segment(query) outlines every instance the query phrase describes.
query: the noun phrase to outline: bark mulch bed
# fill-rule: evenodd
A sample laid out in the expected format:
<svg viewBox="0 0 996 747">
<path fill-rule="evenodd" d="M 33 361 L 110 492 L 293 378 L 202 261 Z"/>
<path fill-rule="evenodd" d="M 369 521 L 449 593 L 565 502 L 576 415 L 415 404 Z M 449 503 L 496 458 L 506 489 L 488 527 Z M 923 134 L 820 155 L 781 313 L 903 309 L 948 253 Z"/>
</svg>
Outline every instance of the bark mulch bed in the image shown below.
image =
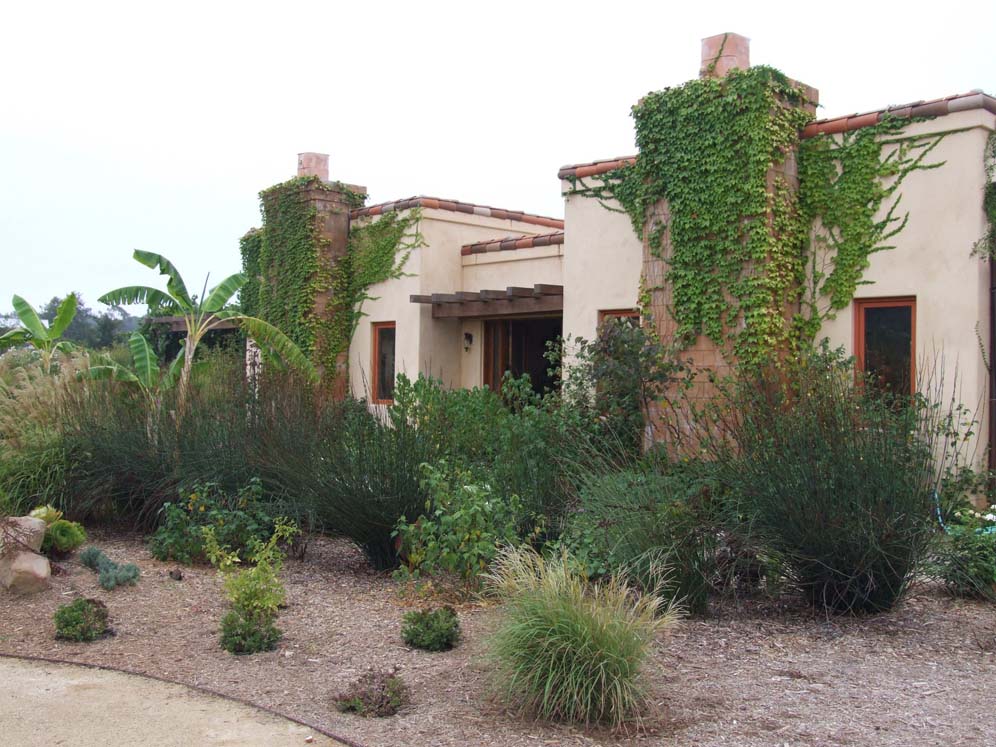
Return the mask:
<svg viewBox="0 0 996 747">
<path fill-rule="evenodd" d="M 469 604 L 459 608 L 464 640 L 454 651 L 434 654 L 408 649 L 400 638 L 401 617 L 407 606 L 396 581 L 370 570 L 359 553 L 345 541 L 314 540 L 304 561 L 287 560 L 284 571 L 289 603 L 277 622 L 286 634 L 276 651 L 247 657 L 232 656 L 218 647 L 217 625 L 226 605 L 215 572 L 209 567 L 184 568 L 181 582 L 168 576 L 175 565 L 152 560 L 140 539 L 98 534 L 93 539 L 114 561 L 138 563 L 143 573 L 138 585 L 104 593 L 93 574 L 70 558 L 48 592 L 22 599 L 0 594 L 0 652 L 103 665 L 202 687 L 263 706 L 371 747 L 403 745 L 640 745 L 778 745 L 996 745 L 996 721 L 992 706 L 996 690 L 996 606 L 950 599 L 937 590 L 924 586 L 893 613 L 870 618 L 824 619 L 793 605 L 766 601 L 719 605 L 710 618 L 689 620 L 661 639 L 648 669 L 656 708 L 640 731 L 626 734 L 537 723 L 508 712 L 490 698 L 482 641 L 500 610 Z M 413 704 L 397 716 L 375 720 L 336 712 L 329 698 L 369 668 L 397 667 L 411 689 Z M 79 594 L 99 598 L 108 605 L 116 635 L 87 645 L 55 641 L 52 616 L 56 608 Z"/>
</svg>

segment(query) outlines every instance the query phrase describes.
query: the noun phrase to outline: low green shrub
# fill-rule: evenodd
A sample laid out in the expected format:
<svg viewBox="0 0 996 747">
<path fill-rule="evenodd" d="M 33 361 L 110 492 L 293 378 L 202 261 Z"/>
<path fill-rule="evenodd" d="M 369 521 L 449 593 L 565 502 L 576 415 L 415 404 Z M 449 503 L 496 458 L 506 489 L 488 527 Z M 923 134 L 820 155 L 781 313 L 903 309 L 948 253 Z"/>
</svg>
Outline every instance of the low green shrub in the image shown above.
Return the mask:
<svg viewBox="0 0 996 747">
<path fill-rule="evenodd" d="M 181 493 L 181 502 L 163 504 L 161 523 L 149 542 L 150 553 L 160 561 L 173 560 L 187 564 L 207 560 L 206 554 L 203 527 L 212 527 L 219 544 L 242 553 L 256 540 L 264 541 L 272 534 L 274 522 L 263 507 L 263 487 L 259 478 L 253 478 L 247 486 L 233 495 L 228 494 L 215 483 L 201 483 Z"/>
<path fill-rule="evenodd" d="M 106 607 L 100 600 L 79 598 L 72 602 L 60 607 L 54 615 L 57 639 L 67 640 L 79 642 L 91 642 L 105 635 L 108 631 L 108 612 Z"/>
<path fill-rule="evenodd" d="M 137 584 L 140 577 L 140 570 L 136 565 L 131 563 L 120 565 L 109 558 L 98 548 L 93 545 L 82 550 L 79 556 L 81 564 L 98 574 L 98 582 L 103 589 L 110 591 L 120 586 Z"/>
<path fill-rule="evenodd" d="M 489 642 L 489 654 L 495 666 L 497 688 L 511 704 L 546 719 L 587 724 L 599 722 L 617 726 L 637 714 L 648 703 L 640 669 L 658 632 L 676 620 L 676 608 L 652 593 L 638 594 L 621 575 L 614 576 L 601 583 L 589 583 L 582 569 L 566 554 L 546 560 L 529 548 L 504 548 L 489 576 L 491 592 L 505 600 L 500 624 Z"/>
<path fill-rule="evenodd" d="M 996 600 L 996 533 L 980 533 L 974 529 L 955 526 L 947 533 L 937 538 L 930 570 L 942 580 L 949 592 L 955 596 Z"/>
<path fill-rule="evenodd" d="M 448 605 L 433 610 L 427 609 L 409 612 L 404 615 L 402 637 L 406 644 L 424 650 L 437 652 L 452 649 L 460 637 L 459 621 L 455 610 Z"/>
<path fill-rule="evenodd" d="M 234 609 L 227 612 L 223 617 L 221 623 L 221 645 L 223 649 L 237 655 L 256 653 L 275 649 L 282 635 L 272 619 L 268 616 L 259 614 L 247 616 L 243 613 Z"/>
<path fill-rule="evenodd" d="M 220 546 L 213 525 L 203 528 L 207 555 L 224 579 L 224 588 L 230 604 L 230 610 L 222 619 L 221 642 L 223 648 L 233 654 L 249 654 L 274 649 L 281 635 L 275 624 L 279 609 L 285 600 L 285 590 L 278 577 L 284 557 L 280 546 L 291 541 L 298 531 L 297 526 L 283 517 L 275 520 L 273 533 L 265 543 L 257 539 L 252 540 L 245 558 L 253 567 L 235 570 L 242 561 L 239 552 Z"/>
<path fill-rule="evenodd" d="M 56 521 L 62 518 L 63 512 L 56 509 L 51 505 L 40 505 L 31 510 L 28 515 L 33 518 L 37 518 L 45 521 L 46 525 L 51 525 Z"/>
<path fill-rule="evenodd" d="M 437 466 L 423 465 L 423 487 L 430 497 L 426 503 L 426 512 L 410 523 L 403 519 L 398 524 L 396 531 L 406 563 L 400 572 L 402 576 L 430 575 L 445 572 L 458 574 L 466 583 L 473 585 L 495 556 L 500 545 L 516 541 L 522 508 L 517 495 L 504 499 L 496 496 L 489 485 L 477 483 L 469 470 L 451 467 L 444 461 Z"/>
<path fill-rule="evenodd" d="M 88 538 L 82 525 L 78 523 L 59 518 L 55 520 L 47 527 L 42 546 L 42 552 L 46 554 L 58 553 L 65 554 L 72 552 L 83 544 Z"/>
<path fill-rule="evenodd" d="M 363 717 L 385 717 L 394 715 L 411 701 L 408 688 L 399 675 L 392 671 L 371 671 L 364 674 L 348 688 L 333 697 L 333 703 L 340 712 L 354 712 Z"/>
</svg>

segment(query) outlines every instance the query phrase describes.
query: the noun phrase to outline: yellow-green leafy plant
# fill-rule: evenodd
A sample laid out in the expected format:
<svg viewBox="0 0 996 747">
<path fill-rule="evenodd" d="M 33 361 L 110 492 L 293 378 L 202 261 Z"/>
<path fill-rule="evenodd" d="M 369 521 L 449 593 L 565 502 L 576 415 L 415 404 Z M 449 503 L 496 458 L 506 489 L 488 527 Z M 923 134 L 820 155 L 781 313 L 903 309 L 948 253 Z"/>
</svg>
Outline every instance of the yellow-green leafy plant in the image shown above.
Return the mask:
<svg viewBox="0 0 996 747">
<path fill-rule="evenodd" d="M 498 690 L 512 706 L 546 719 L 571 723 L 621 725 L 639 716 L 649 702 L 641 669 L 658 634 L 678 619 L 678 608 L 656 594 L 639 592 L 620 574 L 592 584 L 577 562 L 566 553 L 546 559 L 528 547 L 502 549 L 487 577 L 490 592 L 504 601 L 502 619 L 489 642 L 489 655 L 494 664 Z"/>
<path fill-rule="evenodd" d="M 224 579 L 224 588 L 231 606 L 221 622 L 221 643 L 223 648 L 234 654 L 249 654 L 274 649 L 282 634 L 275 624 L 279 609 L 285 600 L 285 590 L 278 576 L 286 553 L 281 549 L 299 533 L 298 526 L 282 516 L 276 520 L 274 532 L 266 542 L 254 539 L 245 558 L 253 566 L 239 571 L 243 559 L 238 552 L 219 545 L 213 526 L 204 527 L 205 548 L 209 559 Z"/>
</svg>

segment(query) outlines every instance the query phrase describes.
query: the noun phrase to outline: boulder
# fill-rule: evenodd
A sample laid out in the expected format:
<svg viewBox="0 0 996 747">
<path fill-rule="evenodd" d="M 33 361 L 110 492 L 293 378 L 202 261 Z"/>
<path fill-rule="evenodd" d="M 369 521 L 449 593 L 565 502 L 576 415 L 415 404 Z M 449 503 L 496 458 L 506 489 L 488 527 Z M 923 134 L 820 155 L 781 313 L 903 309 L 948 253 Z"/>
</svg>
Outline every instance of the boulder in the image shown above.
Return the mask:
<svg viewBox="0 0 996 747">
<path fill-rule="evenodd" d="M 33 552 L 21 550 L 12 552 L 0 558 L 0 585 L 15 594 L 29 594 L 44 590 L 49 587 L 49 579 L 51 575 L 51 567 L 48 558 Z"/>
<path fill-rule="evenodd" d="M 21 543 L 34 552 L 40 552 L 47 528 L 45 520 L 28 516 L 7 519 L 0 535 L 0 551 L 3 550 L 4 539 L 12 535 L 15 541 Z"/>
</svg>

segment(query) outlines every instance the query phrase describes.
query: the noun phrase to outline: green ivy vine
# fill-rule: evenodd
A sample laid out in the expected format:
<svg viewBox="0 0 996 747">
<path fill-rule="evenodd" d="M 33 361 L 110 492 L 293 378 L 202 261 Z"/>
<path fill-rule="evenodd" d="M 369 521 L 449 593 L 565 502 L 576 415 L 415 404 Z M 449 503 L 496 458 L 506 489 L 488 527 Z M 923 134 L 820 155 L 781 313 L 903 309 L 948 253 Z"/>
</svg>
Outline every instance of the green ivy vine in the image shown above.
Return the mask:
<svg viewBox="0 0 996 747">
<path fill-rule="evenodd" d="M 801 235 L 795 196 L 779 176 L 769 185 L 769 173 L 783 162 L 798 140 L 799 129 L 808 121 L 802 89 L 772 67 L 756 67 L 734 71 L 722 79 L 704 78 L 648 95 L 633 109 L 639 153 L 633 166 L 611 171 L 598 187 L 580 186 L 603 203 L 615 199 L 630 216 L 636 234 L 647 241 L 651 251 L 660 256 L 665 229 L 671 238 L 665 278 L 672 291 L 672 313 L 678 325 L 678 338 L 688 344 L 702 333 L 721 346 L 729 345 L 741 360 L 752 358 L 784 341 L 783 308 L 801 274 L 798 247 Z M 669 220 L 666 226 L 649 217 L 659 202 L 667 201 Z"/>
<path fill-rule="evenodd" d="M 800 213 L 805 225 L 811 229 L 805 255 L 808 266 L 797 323 L 798 330 L 804 339 L 813 339 L 822 323 L 850 304 L 869 264 L 870 254 L 895 248 L 887 242 L 906 227 L 909 216 L 897 214 L 901 201 L 898 189 L 912 171 L 939 168 L 943 163 L 925 163 L 924 159 L 940 142 L 944 135 L 898 137 L 900 133 L 911 121 L 887 116 L 879 123 L 837 136 L 822 135 L 802 141 L 799 152 Z"/>
<path fill-rule="evenodd" d="M 390 213 L 367 225 L 351 227 L 346 253 L 333 262 L 328 261 L 328 239 L 323 238 L 317 209 L 307 195 L 316 190 L 335 192 L 345 196 L 345 210 L 361 207 L 365 197 L 338 183 L 326 183 L 314 176 L 296 178 L 260 192 L 263 227 L 245 234 L 240 243 L 244 271 L 249 278 L 242 295 L 243 310 L 247 309 L 281 329 L 319 366 L 327 372 L 334 372 L 339 354 L 346 351 L 362 313 L 362 303 L 369 298 L 368 289 L 376 283 L 401 276 L 410 252 L 422 243 L 418 228 L 420 212 Z M 321 295 L 330 292 L 331 301 L 326 305 L 316 303 Z"/>
<path fill-rule="evenodd" d="M 648 95 L 633 109 L 638 153 L 634 163 L 599 176 L 597 185 L 573 178 L 573 191 L 600 201 L 605 208 L 627 212 L 637 235 L 666 263 L 665 281 L 671 289 L 671 313 L 678 326 L 677 345 L 686 347 L 702 334 L 747 365 L 765 360 L 772 352 L 811 342 L 823 320 L 850 302 L 871 254 L 891 247 L 882 244 L 904 228 L 907 219 L 897 215 L 899 185 L 911 171 L 939 166 L 922 161 L 942 136 L 903 139 L 895 135 L 911 121 L 893 119 L 837 137 L 821 135 L 801 142 L 800 131 L 811 120 L 802 88 L 771 67 L 734 70 L 722 79 L 704 78 Z M 799 190 L 790 186 L 784 167 L 790 154 L 798 154 Z M 667 205 L 667 224 L 654 211 L 664 201 Z M 895 196 L 883 219 L 875 218 L 882 205 Z M 641 287 L 641 303 L 647 304 L 653 289 Z M 662 251 L 665 231 L 669 237 L 667 254 Z"/>
<path fill-rule="evenodd" d="M 422 211 L 416 208 L 405 212 L 389 212 L 364 225 L 351 226 L 347 254 L 335 264 L 332 274 L 333 298 L 337 300 L 336 313 L 330 317 L 324 329 L 332 357 L 347 349 L 361 318 L 365 315 L 362 310 L 363 302 L 376 299 L 369 294 L 369 289 L 379 283 L 405 276 L 404 267 L 412 251 L 425 244 L 419 229 Z"/>
</svg>

